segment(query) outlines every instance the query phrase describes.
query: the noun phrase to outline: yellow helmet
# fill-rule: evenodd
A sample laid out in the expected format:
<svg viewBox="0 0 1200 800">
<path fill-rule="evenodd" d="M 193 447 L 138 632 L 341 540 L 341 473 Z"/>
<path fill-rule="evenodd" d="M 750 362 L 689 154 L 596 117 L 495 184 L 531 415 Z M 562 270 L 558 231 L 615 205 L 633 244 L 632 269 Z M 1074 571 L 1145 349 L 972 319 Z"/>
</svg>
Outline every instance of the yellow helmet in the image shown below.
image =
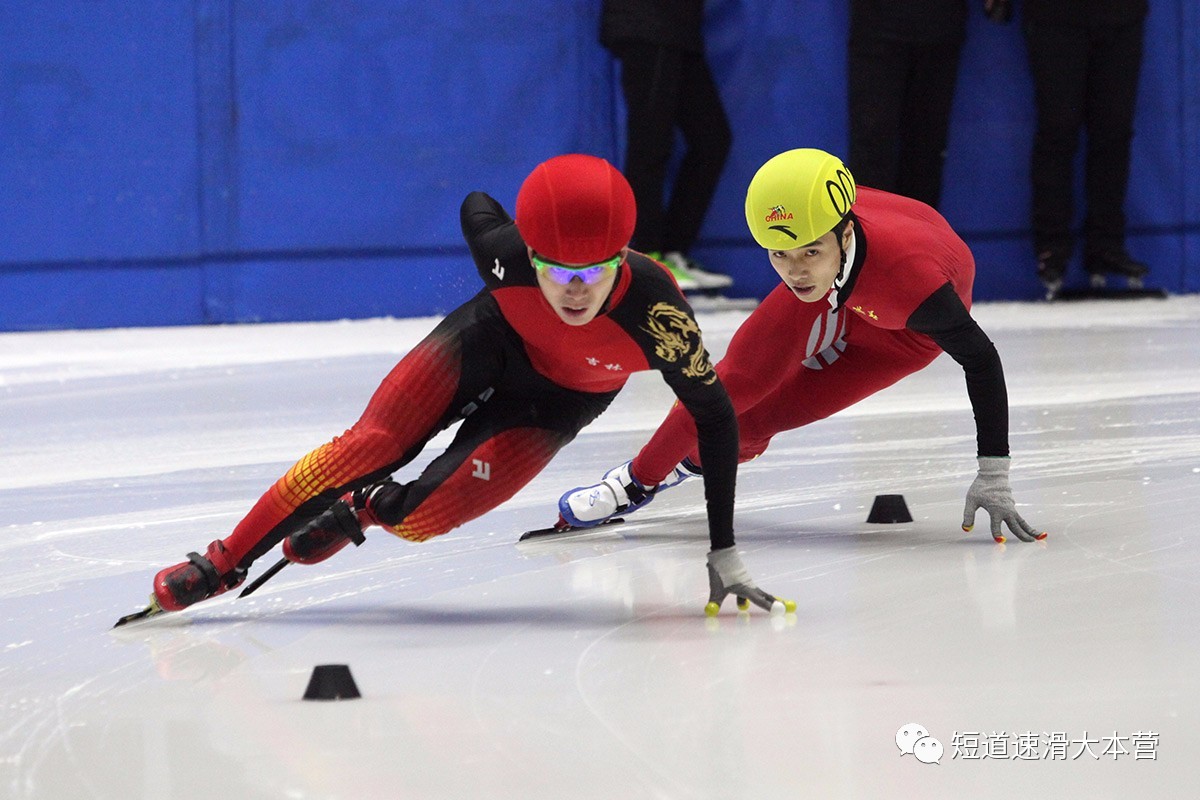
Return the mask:
<svg viewBox="0 0 1200 800">
<path fill-rule="evenodd" d="M 748 187 L 745 204 L 746 219 L 753 237 L 760 246 L 770 250 L 784 250 L 796 248 L 814 241 L 830 231 L 848 215 L 856 197 L 856 186 L 852 175 L 840 159 L 822 150 L 806 148 L 789 150 L 770 159 L 758 170 Z"/>
</svg>

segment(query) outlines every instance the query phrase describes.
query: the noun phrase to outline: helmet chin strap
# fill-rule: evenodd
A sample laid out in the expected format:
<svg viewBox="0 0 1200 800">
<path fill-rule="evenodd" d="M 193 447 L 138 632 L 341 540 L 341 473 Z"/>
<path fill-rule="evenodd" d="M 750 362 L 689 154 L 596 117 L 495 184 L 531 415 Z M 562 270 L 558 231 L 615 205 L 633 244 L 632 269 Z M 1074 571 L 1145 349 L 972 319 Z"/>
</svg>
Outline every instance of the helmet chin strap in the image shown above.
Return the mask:
<svg viewBox="0 0 1200 800">
<path fill-rule="evenodd" d="M 848 247 L 843 247 L 841 237 L 838 240 L 840 255 L 840 265 L 838 274 L 833 283 L 832 288 L 828 296 L 828 300 L 833 310 L 838 310 L 841 304 L 840 291 L 848 282 L 854 266 L 857 238 L 857 228 L 851 230 L 850 243 Z"/>
</svg>

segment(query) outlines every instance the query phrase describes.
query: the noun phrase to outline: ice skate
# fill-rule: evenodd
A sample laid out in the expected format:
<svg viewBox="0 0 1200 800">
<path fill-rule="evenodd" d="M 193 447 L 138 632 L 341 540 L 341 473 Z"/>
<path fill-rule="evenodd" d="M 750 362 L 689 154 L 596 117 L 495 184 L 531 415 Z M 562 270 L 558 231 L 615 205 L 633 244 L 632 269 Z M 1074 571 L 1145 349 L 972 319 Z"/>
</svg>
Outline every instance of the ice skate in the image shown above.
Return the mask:
<svg viewBox="0 0 1200 800">
<path fill-rule="evenodd" d="M 1134 259 L 1122 248 L 1118 248 L 1099 252 L 1087 258 L 1085 266 L 1088 273 L 1091 289 L 1108 289 L 1108 277 L 1124 278 L 1127 289 L 1141 291 L 1145 289 L 1144 279 L 1150 270 L 1147 265 Z"/>
<path fill-rule="evenodd" d="M 265 572 L 244 588 L 239 597 L 248 597 L 290 563 L 315 564 L 328 559 L 350 543 L 359 546 L 365 542 L 364 529 L 380 523 L 370 508 L 371 500 L 380 489 L 398 486 L 392 481 L 385 481 L 346 494 L 322 513 L 285 539 L 282 546 L 283 556 Z"/>
<path fill-rule="evenodd" d="M 652 488 L 646 487 L 631 474 L 631 460 L 608 471 L 599 484 L 572 489 L 561 496 L 559 502 L 561 520 L 573 528 L 591 527 L 608 521 L 617 515 L 631 513 L 649 503 L 658 492 L 677 485 L 688 478 L 699 474 L 699 470 L 684 461 L 663 481 Z"/>
<path fill-rule="evenodd" d="M 241 584 L 246 579 L 247 571 L 239 568 L 232 561 L 221 541 L 217 540 L 209 544 L 204 556 L 194 552 L 188 554 L 188 560 L 164 569 L 155 576 L 149 605 L 141 611 L 121 618 L 114 627 L 169 611 L 178 611 L 204 599 L 217 596 Z"/>
<path fill-rule="evenodd" d="M 1067 258 L 1065 254 L 1054 250 L 1039 252 L 1037 266 L 1037 274 L 1046 291 L 1045 298 L 1049 300 L 1055 300 L 1059 295 L 1062 288 L 1067 266 Z"/>
<path fill-rule="evenodd" d="M 289 535 L 284 541 L 282 549 L 284 558 L 289 562 L 305 564 L 315 564 L 327 559 L 352 542 L 357 546 L 366 541 L 362 530 L 377 522 L 366 507 L 366 498 L 355 498 L 354 493 L 349 493 L 303 527 Z M 362 502 L 362 508 L 357 508 L 358 501 Z"/>
<path fill-rule="evenodd" d="M 1056 295 L 1056 299 L 1064 300 L 1129 299 L 1164 299 L 1168 295 L 1162 288 L 1150 288 L 1145 286 L 1145 279 L 1149 272 L 1149 266 L 1132 258 L 1122 247 L 1107 250 L 1090 252 L 1085 259 L 1085 269 L 1089 276 L 1089 283 L 1085 288 L 1060 290 Z M 1110 278 L 1116 278 L 1119 285 L 1110 285 Z"/>
<path fill-rule="evenodd" d="M 241 584 L 246 579 L 246 570 L 237 568 L 219 539 L 210 544 L 203 556 L 193 552 L 188 554 L 188 560 L 160 571 L 154 578 L 154 594 L 163 611 L 177 611 L 205 599 L 217 596 Z"/>
<path fill-rule="evenodd" d="M 565 493 L 559 499 L 559 510 L 563 521 L 575 528 L 587 528 L 600 524 L 618 514 L 631 512 L 649 503 L 653 498 L 655 490 L 646 487 L 631 475 L 631 461 L 607 471 L 600 483 L 585 487 L 578 487 Z"/>
</svg>

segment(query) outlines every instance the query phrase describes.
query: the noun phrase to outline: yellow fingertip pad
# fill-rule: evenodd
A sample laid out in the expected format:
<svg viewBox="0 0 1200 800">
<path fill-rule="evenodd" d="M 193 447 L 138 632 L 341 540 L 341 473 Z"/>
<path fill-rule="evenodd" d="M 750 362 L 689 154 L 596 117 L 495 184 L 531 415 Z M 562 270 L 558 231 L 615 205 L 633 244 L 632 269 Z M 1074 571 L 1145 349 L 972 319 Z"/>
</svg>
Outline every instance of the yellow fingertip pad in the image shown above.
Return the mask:
<svg viewBox="0 0 1200 800">
<path fill-rule="evenodd" d="M 787 613 L 793 613 L 796 611 L 797 605 L 794 600 L 784 600 L 786 614 Z"/>
<path fill-rule="evenodd" d="M 750 603 L 747 599 L 743 598 L 738 598 L 737 603 L 737 608 L 741 611 L 748 611 L 750 607 Z"/>
<path fill-rule="evenodd" d="M 967 526 L 969 525 L 963 525 L 961 529 L 965 532 L 969 532 L 973 530 L 973 525 Z"/>
<path fill-rule="evenodd" d="M 720 606 L 718 603 L 709 601 L 704 608 L 705 615 L 709 617 L 714 617 L 718 614 Z"/>
</svg>

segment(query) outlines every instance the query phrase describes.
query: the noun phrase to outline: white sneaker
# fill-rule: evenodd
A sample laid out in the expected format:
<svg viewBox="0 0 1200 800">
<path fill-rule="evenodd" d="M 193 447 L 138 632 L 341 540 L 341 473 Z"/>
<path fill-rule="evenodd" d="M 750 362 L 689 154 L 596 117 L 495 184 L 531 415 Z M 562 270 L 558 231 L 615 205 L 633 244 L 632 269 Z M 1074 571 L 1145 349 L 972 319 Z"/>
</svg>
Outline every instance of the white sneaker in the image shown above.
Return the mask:
<svg viewBox="0 0 1200 800">
<path fill-rule="evenodd" d="M 663 261 L 676 277 L 682 291 L 722 289 L 732 285 L 734 280 L 727 275 L 707 271 L 701 268 L 695 261 L 688 258 L 678 251 L 671 251 L 663 254 Z M 690 285 L 684 286 L 684 275 Z"/>
</svg>

